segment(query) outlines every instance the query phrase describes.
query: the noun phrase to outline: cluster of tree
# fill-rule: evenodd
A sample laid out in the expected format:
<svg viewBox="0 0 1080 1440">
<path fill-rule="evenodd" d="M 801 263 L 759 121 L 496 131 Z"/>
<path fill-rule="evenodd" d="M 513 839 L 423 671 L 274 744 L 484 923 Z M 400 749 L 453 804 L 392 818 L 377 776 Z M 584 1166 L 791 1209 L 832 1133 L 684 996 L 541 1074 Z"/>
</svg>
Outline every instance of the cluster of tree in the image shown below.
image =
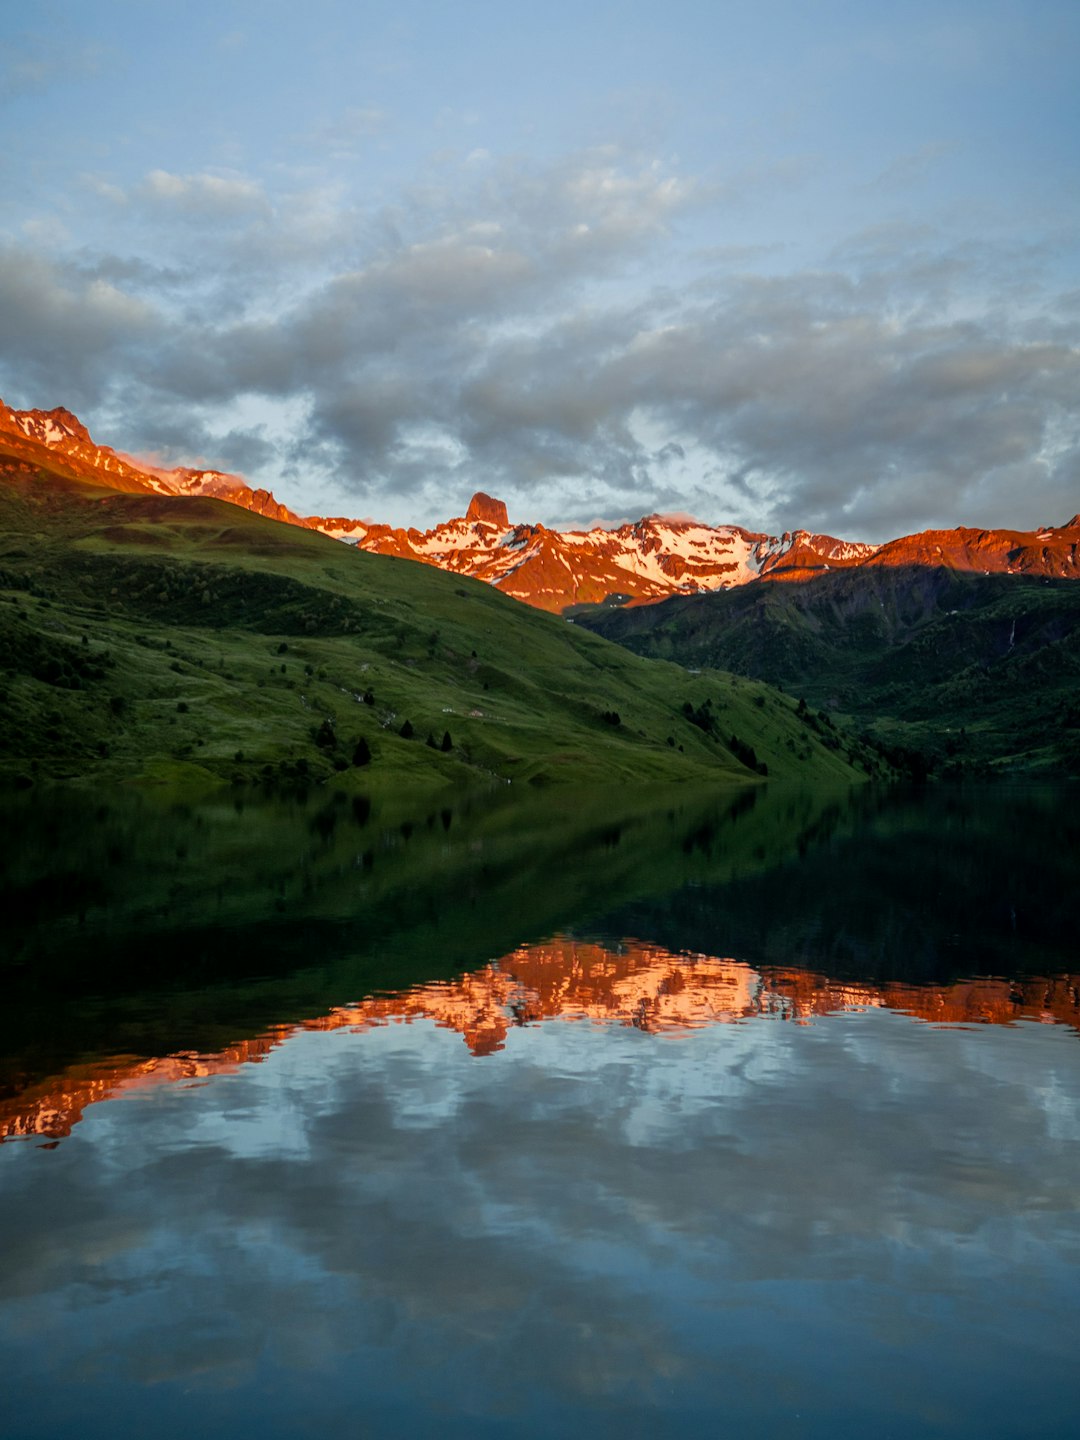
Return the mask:
<svg viewBox="0 0 1080 1440">
<path fill-rule="evenodd" d="M 742 741 L 737 735 L 732 734 L 728 742 L 728 748 L 735 757 L 747 768 L 763 776 L 768 776 L 768 767 L 766 763 L 758 760 L 755 749 L 749 743 Z"/>
<path fill-rule="evenodd" d="M 336 770 L 341 771 L 346 769 L 350 766 L 358 768 L 368 765 L 372 759 L 372 753 L 368 742 L 364 736 L 355 737 L 344 754 L 333 720 L 327 716 L 313 732 L 314 743 L 330 758 Z M 351 759 L 346 759 L 346 753 L 351 747 Z"/>
<path fill-rule="evenodd" d="M 335 769 L 340 771 L 352 767 L 362 767 L 371 763 L 372 754 L 369 742 L 362 736 L 356 737 L 347 745 L 343 747 L 333 719 L 327 716 L 312 732 L 314 743 L 332 762 Z M 429 732 L 425 743 L 430 748 L 449 754 L 454 747 L 450 732 L 445 730 L 441 742 L 437 741 L 433 733 Z M 405 719 L 398 730 L 399 737 L 408 740 L 415 738 L 415 728 L 410 720 Z M 369 690 L 363 698 L 368 705 L 374 703 L 374 698 Z M 345 758 L 351 748 L 351 758 Z"/>
<path fill-rule="evenodd" d="M 102 680 L 114 663 L 107 651 L 90 651 L 88 636 L 84 635 L 80 646 L 71 645 L 58 638 L 48 639 L 20 626 L 0 628 L 0 669 L 16 674 L 21 673 L 60 689 L 82 689 L 84 685 Z"/>
<path fill-rule="evenodd" d="M 702 705 L 695 707 L 689 700 L 685 701 L 682 707 L 682 713 L 687 720 L 705 733 L 711 735 L 715 735 L 716 725 L 716 720 L 712 710 L 712 698 L 707 698 Z"/>
</svg>

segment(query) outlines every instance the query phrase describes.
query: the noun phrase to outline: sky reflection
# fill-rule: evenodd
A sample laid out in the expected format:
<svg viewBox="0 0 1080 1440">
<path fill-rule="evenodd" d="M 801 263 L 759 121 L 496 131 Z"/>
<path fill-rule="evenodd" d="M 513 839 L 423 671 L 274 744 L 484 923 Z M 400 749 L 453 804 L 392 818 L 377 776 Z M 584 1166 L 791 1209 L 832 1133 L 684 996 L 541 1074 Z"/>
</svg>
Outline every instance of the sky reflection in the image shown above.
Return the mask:
<svg viewBox="0 0 1080 1440">
<path fill-rule="evenodd" d="M 161 1084 L 193 1085 L 265 1059 L 274 1048 L 299 1031 L 368 1030 L 375 1026 L 428 1020 L 461 1036 L 475 1057 L 502 1051 L 512 1030 L 549 1021 L 582 1021 L 601 1026 L 627 1027 L 675 1038 L 708 1026 L 772 1018 L 807 1023 L 813 1019 L 854 1010 L 883 1007 L 936 1025 L 1012 1024 L 1025 1019 L 1080 1028 L 1080 979 L 1075 976 L 999 978 L 980 977 L 939 985 L 843 983 L 797 967 L 756 969 L 735 959 L 672 952 L 659 945 L 628 938 L 615 947 L 560 935 L 541 943 L 521 946 L 500 959 L 450 981 L 437 981 L 372 996 L 293 1025 L 282 1025 L 209 1055 L 186 1050 L 161 1057 L 117 1057 L 70 1069 L 0 1101 L 0 1141 L 37 1135 L 51 1141 L 69 1135 L 88 1105 L 119 1095 L 132 1096 Z"/>
<path fill-rule="evenodd" d="M 829 1019 L 797 1025 L 790 976 L 762 977 L 733 961 L 683 957 L 630 943 L 618 953 L 566 940 L 524 949 L 458 983 L 385 996 L 261 1040 L 258 1054 L 225 1056 L 204 1084 L 128 1084 L 125 1103 L 93 1104 L 58 1150 L 6 1145 L 0 1153 L 0 1231 L 9 1241 L 0 1275 L 0 1339 L 8 1358 L 0 1429 L 22 1436 L 181 1434 L 579 1434 L 589 1426 L 629 1435 L 710 1433 L 1067 1435 L 1080 1260 L 1080 1050 L 1070 1027 L 1029 1023 L 955 1028 L 924 1024 L 816 980 Z M 700 1025 L 705 998 L 720 1017 L 748 1023 Z M 489 1019 L 498 1010 L 505 1028 L 494 1046 Z"/>
</svg>

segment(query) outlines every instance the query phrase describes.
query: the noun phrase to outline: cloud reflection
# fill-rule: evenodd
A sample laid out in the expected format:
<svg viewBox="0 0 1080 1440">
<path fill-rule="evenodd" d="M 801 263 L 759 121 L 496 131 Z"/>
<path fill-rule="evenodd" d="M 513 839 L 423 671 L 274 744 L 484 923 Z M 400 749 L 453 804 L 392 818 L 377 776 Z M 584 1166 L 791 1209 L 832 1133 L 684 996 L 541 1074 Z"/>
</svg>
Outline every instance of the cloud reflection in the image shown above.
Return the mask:
<svg viewBox="0 0 1080 1440">
<path fill-rule="evenodd" d="M 85 1395 L 150 1396 L 208 1434 L 242 1411 L 253 1424 L 268 1405 L 270 1433 L 302 1412 L 310 1424 L 362 1400 L 397 1425 L 481 1416 L 517 1428 L 546 1413 L 558 1434 L 560 1406 L 633 1423 L 636 1411 L 720 1406 L 773 1414 L 791 1402 L 828 1412 L 836 1377 L 817 1349 L 842 1345 L 911 1423 L 925 1399 L 907 1392 L 893 1364 L 898 1345 L 920 1364 L 937 1348 L 928 1390 L 959 1416 L 964 1389 L 949 1397 L 948 1376 L 985 1375 L 1025 1327 L 1052 1351 L 1065 1345 L 1066 1277 L 1080 1259 L 1078 1135 L 1060 1129 L 1080 1086 L 1074 1038 L 1062 1027 L 952 1029 L 910 1024 L 886 1012 L 841 1013 L 816 1026 L 780 1023 L 787 1002 L 750 1023 L 642 1029 L 621 999 L 612 1023 L 525 1023 L 478 1064 L 452 1024 L 442 1024 L 429 1001 L 395 1024 L 377 1013 L 281 1036 L 260 1065 L 243 1065 L 199 1087 L 160 1086 L 125 1104 L 95 1106 L 71 1141 L 52 1154 L 21 1146 L 2 1151 L 0 1231 L 21 1236 L 0 1274 L 0 1322 L 16 1357 L 17 1394 L 44 1405 L 57 1378 Z M 581 990 L 613 994 L 625 982 L 568 942 L 583 971 L 573 1008 L 552 1013 L 590 1021 Z M 753 994 L 736 962 L 689 962 L 740 1002 Z M 280 1368 L 270 1394 L 260 1394 L 268 1362 Z M 782 1353 L 784 1383 L 773 1391 L 769 1371 Z"/>
<path fill-rule="evenodd" d="M 210 1055 L 188 1051 L 157 1058 L 112 1060 L 70 1069 L 0 1103 L 0 1141 L 33 1135 L 55 1139 L 69 1135 L 88 1105 L 162 1084 L 195 1084 L 265 1059 L 275 1047 L 299 1031 L 368 1030 L 376 1026 L 426 1020 L 461 1035 L 474 1057 L 502 1051 L 513 1029 L 553 1020 L 632 1028 L 658 1035 L 679 1036 L 713 1025 L 767 1017 L 804 1023 L 812 1018 L 871 1008 L 894 1010 L 921 1020 L 944 1025 L 1009 1024 L 1026 1019 L 1080 1028 L 1080 980 L 1074 976 L 970 979 L 939 985 L 844 983 L 797 967 L 763 967 L 760 971 L 738 960 L 677 952 L 629 937 L 615 948 L 558 935 L 543 943 L 521 946 L 499 960 L 456 978 L 369 997 L 293 1026 L 284 1025 Z"/>
</svg>

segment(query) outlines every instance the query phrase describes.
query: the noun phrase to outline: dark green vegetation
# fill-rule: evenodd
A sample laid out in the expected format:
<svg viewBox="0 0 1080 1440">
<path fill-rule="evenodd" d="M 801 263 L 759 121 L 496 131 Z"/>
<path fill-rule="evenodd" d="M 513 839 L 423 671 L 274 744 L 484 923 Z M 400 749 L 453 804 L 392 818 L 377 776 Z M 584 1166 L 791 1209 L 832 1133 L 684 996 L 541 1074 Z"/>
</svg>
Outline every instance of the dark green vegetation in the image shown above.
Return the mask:
<svg viewBox="0 0 1080 1440">
<path fill-rule="evenodd" d="M 891 771 L 874 750 L 821 732 L 796 714 L 795 701 L 761 684 L 719 675 L 691 677 L 674 665 L 641 660 L 581 629 L 512 601 L 489 587 L 413 563 L 360 553 L 319 535 L 259 517 L 223 502 L 112 493 L 9 462 L 0 481 L 0 775 L 19 786 L 47 777 L 141 778 L 190 788 L 223 782 L 299 787 L 331 780 L 347 790 L 451 785 L 481 778 L 530 782 L 749 780 L 755 775 L 837 783 Z"/>
<path fill-rule="evenodd" d="M 731 954 L 756 966 L 801 969 L 860 984 L 948 985 L 975 975 L 1013 976 L 1058 974 L 1075 954 L 1075 877 L 1080 859 L 1080 791 L 1070 784 L 1004 781 L 950 786 L 864 788 L 824 803 L 807 823 L 791 827 L 787 854 L 774 845 L 769 864 L 735 874 L 715 873 L 681 891 L 616 904 L 602 922 L 605 935 L 645 935 L 676 952 L 708 952 L 721 934 Z M 723 833 L 698 835 L 698 844 L 719 858 L 728 844 Z M 1072 990 L 1076 1021 L 1080 1026 L 1080 991 Z"/>
<path fill-rule="evenodd" d="M 580 615 L 578 622 L 642 655 L 670 659 L 691 667 L 715 667 L 758 678 L 800 697 L 811 720 L 867 735 L 917 773 L 980 774 L 1020 771 L 1080 775 L 1080 582 L 962 573 L 943 568 L 865 566 L 800 583 L 758 582 L 730 591 L 670 600 L 658 605 Z"/>
</svg>

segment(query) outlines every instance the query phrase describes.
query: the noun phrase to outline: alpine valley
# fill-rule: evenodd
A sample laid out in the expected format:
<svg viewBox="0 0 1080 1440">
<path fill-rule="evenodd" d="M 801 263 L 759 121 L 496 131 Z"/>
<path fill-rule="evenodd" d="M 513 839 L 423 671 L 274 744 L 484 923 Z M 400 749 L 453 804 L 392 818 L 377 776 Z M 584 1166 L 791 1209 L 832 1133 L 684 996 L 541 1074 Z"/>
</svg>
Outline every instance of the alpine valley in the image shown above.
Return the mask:
<svg viewBox="0 0 1080 1440">
<path fill-rule="evenodd" d="M 532 779 L 684 778 L 703 765 L 711 774 L 854 775 L 1012 770 L 1080 774 L 1080 516 L 1030 531 L 960 529 L 926 532 L 877 546 L 799 530 L 772 535 L 655 514 L 611 530 L 562 531 L 510 521 L 505 503 L 478 492 L 463 515 L 422 532 L 342 517 L 299 516 L 267 492 L 219 470 L 153 467 L 98 444 L 67 409 L 16 411 L 0 403 L 0 475 L 4 508 L 0 591 L 9 602 L 0 635 L 7 678 L 0 717 L 3 761 L 22 775 L 36 767 L 67 774 L 181 765 L 213 776 L 365 769 L 376 749 L 395 753 L 385 773 L 439 784 L 477 773 Z M 636 668 L 626 650 L 669 664 Z M 248 688 L 260 689 L 255 725 Z M 573 629 L 534 612 L 576 620 Z M 625 647 L 601 646 L 585 629 Z"/>
<path fill-rule="evenodd" d="M 794 699 L 760 683 L 644 659 L 477 580 L 342 544 L 307 523 L 284 524 L 270 497 L 202 472 L 156 475 L 94 445 L 73 416 L 6 414 L 0 454 L 0 775 L 21 789 L 47 779 L 141 780 L 183 792 L 225 783 L 301 789 L 333 778 L 336 788 L 362 795 L 476 783 L 670 783 L 757 785 L 763 776 L 836 785 L 894 771 L 876 747 L 798 714 Z M 220 484 L 237 505 L 210 493 Z"/>
</svg>

